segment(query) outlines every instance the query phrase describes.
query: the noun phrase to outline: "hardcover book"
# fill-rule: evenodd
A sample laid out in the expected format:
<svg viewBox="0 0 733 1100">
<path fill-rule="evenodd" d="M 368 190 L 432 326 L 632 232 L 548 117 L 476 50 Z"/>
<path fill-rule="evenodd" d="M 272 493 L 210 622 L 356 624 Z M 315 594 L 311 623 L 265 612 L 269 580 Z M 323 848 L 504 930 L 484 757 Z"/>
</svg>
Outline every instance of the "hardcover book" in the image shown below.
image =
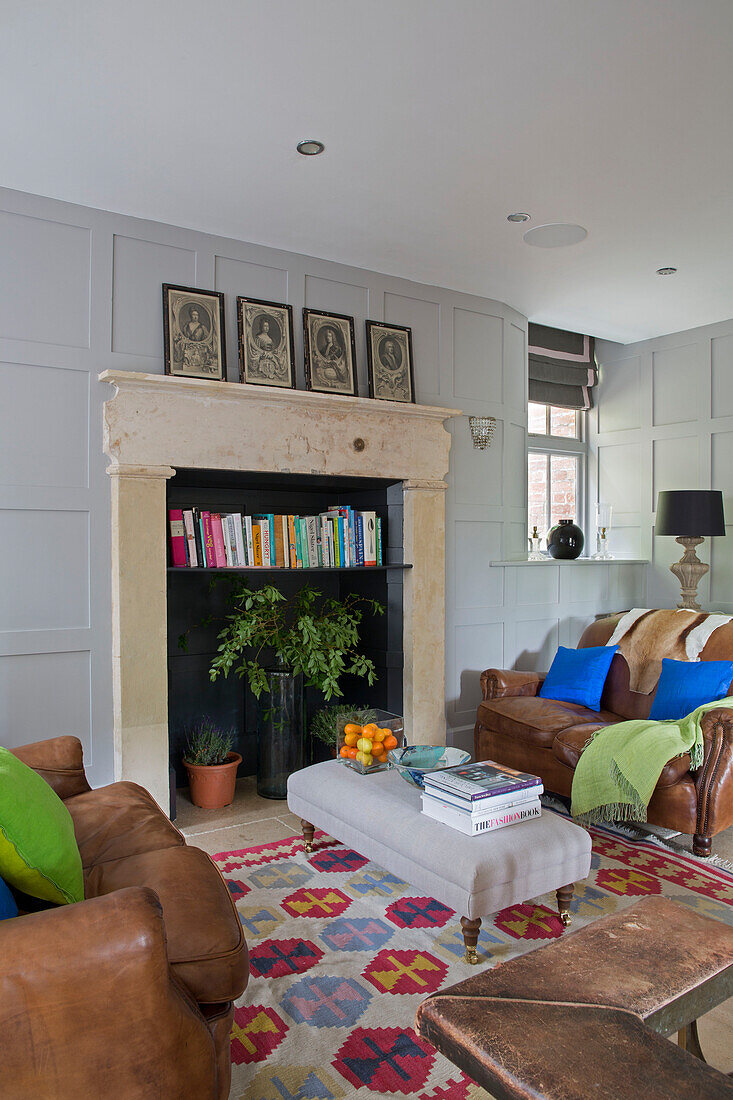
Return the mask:
<svg viewBox="0 0 733 1100">
<path fill-rule="evenodd" d="M 422 798 L 422 813 L 467 835 L 476 835 L 542 816 L 539 798 L 525 804 L 498 810 L 494 813 L 477 819 L 458 810 L 445 806 L 436 806 L 432 799 Z"/>
<path fill-rule="evenodd" d="M 542 783 L 540 777 L 518 771 L 492 761 L 484 761 L 426 774 L 425 786 L 449 791 L 468 801 L 473 801 L 524 789 L 541 787 Z"/>
<path fill-rule="evenodd" d="M 272 563 L 271 559 L 270 530 L 269 516 L 265 514 L 261 514 L 254 517 L 254 524 L 260 529 L 261 535 L 261 565 L 265 567 L 271 567 Z"/>
<path fill-rule="evenodd" d="M 227 563 L 221 516 L 219 513 L 211 513 L 210 517 L 213 540 L 213 544 L 216 567 L 227 568 Z"/>
<path fill-rule="evenodd" d="M 364 566 L 377 566 L 376 537 L 376 513 L 370 510 L 360 513 L 362 519 L 363 529 L 364 551 Z"/>
<path fill-rule="evenodd" d="M 231 531 L 229 527 L 229 518 L 228 514 L 221 514 L 222 532 L 224 544 L 226 563 L 227 567 L 233 567 L 235 564 L 231 541 Z"/>
<path fill-rule="evenodd" d="M 169 509 L 168 513 L 169 519 L 171 558 L 174 567 L 187 567 L 187 554 L 186 537 L 182 509 Z"/>
<path fill-rule="evenodd" d="M 228 540 L 231 559 L 230 565 L 235 568 L 239 567 L 242 563 L 239 558 L 236 540 L 236 516 L 230 513 L 226 515 L 226 531 L 228 535 Z"/>
<path fill-rule="evenodd" d="M 248 515 L 244 515 L 244 527 L 245 547 L 247 564 L 250 568 L 256 564 L 254 552 L 253 531 L 252 518 Z"/>
<path fill-rule="evenodd" d="M 217 563 L 214 548 L 214 542 L 211 515 L 208 511 L 203 511 L 201 515 L 204 533 L 204 547 L 207 567 L 215 567 Z"/>
<path fill-rule="evenodd" d="M 239 512 L 230 517 L 233 524 L 234 538 L 238 563 L 238 567 L 245 567 L 247 563 L 244 545 L 243 518 Z"/>
<path fill-rule="evenodd" d="M 193 511 L 194 533 L 196 542 L 197 558 L 199 566 L 206 567 L 206 559 L 204 549 L 204 532 L 200 509 L 194 507 Z"/>
<path fill-rule="evenodd" d="M 263 563 L 262 552 L 262 530 L 260 524 L 256 522 L 252 524 L 253 550 L 254 566 L 261 567 Z"/>
<path fill-rule="evenodd" d="M 363 519 L 360 514 L 355 517 L 356 545 L 356 564 L 363 567 L 365 563 L 364 552 Z"/>
<path fill-rule="evenodd" d="M 536 800 L 543 793 L 543 787 L 541 783 L 538 787 L 532 787 L 509 792 L 502 795 L 495 795 L 488 799 L 479 799 L 472 802 L 455 795 L 451 792 L 435 787 L 426 789 L 423 796 L 440 805 L 444 805 L 457 810 L 463 814 L 477 819 L 507 807 L 519 805 Z"/>
<path fill-rule="evenodd" d="M 297 554 L 297 544 L 295 528 L 295 516 L 288 514 L 288 538 L 289 542 L 290 568 L 297 568 L 299 564 Z"/>
<path fill-rule="evenodd" d="M 195 567 L 199 564 L 198 559 L 197 549 L 194 524 L 194 514 L 192 509 L 183 510 L 183 517 L 188 553 L 188 562 L 191 567 Z"/>
<path fill-rule="evenodd" d="M 271 513 L 266 516 L 269 522 L 269 563 L 271 567 L 275 567 L 278 564 L 276 560 L 275 539 L 275 515 Z"/>
<path fill-rule="evenodd" d="M 319 566 L 318 554 L 317 517 L 311 516 L 306 518 L 307 545 L 309 565 L 312 567 Z"/>
<path fill-rule="evenodd" d="M 287 565 L 286 554 L 286 543 L 284 537 L 283 516 L 277 513 L 274 517 L 274 557 L 273 564 L 278 567 L 283 567 Z"/>
</svg>

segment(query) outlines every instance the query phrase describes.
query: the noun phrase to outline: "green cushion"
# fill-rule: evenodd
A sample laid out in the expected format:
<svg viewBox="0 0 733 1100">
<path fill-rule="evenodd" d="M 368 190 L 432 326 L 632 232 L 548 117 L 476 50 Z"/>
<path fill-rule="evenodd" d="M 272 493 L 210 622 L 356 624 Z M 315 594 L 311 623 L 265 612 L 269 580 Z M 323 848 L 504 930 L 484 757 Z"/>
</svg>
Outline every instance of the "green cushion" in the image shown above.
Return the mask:
<svg viewBox="0 0 733 1100">
<path fill-rule="evenodd" d="M 5 748 L 0 747 L 0 876 L 16 888 L 31 896 L 61 904 L 84 900 L 83 877 L 81 859 L 75 837 L 71 815 L 53 789 L 36 773 Z"/>
</svg>

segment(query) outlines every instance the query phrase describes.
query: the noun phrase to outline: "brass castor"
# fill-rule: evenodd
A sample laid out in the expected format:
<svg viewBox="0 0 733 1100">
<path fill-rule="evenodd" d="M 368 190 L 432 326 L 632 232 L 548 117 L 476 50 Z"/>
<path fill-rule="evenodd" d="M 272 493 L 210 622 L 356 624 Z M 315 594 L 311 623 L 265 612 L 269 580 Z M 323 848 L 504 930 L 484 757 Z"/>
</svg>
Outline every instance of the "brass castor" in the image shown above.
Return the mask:
<svg viewBox="0 0 733 1100">
<path fill-rule="evenodd" d="M 556 892 L 557 903 L 559 916 L 564 929 L 570 927 L 572 922 L 570 911 L 570 905 L 574 891 L 574 884 L 569 884 L 559 888 Z"/>
<path fill-rule="evenodd" d="M 481 923 L 481 918 L 470 919 L 462 916 L 460 921 L 464 939 L 465 950 L 464 961 L 470 965 L 476 965 L 480 959 L 477 950 L 477 944 Z"/>
<path fill-rule="evenodd" d="M 314 825 L 302 819 L 301 822 L 303 841 L 303 848 L 305 853 L 308 854 L 313 851 Z"/>
</svg>

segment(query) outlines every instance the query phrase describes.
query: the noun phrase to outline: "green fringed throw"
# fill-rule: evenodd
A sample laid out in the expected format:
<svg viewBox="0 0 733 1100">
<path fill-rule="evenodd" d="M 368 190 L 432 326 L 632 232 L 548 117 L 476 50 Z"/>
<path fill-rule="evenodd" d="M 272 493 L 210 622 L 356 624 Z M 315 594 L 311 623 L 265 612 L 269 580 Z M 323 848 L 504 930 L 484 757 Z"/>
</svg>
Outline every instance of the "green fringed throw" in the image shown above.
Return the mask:
<svg viewBox="0 0 733 1100">
<path fill-rule="evenodd" d="M 671 760 L 688 751 L 691 757 L 691 770 L 700 769 L 703 759 L 702 716 L 709 710 L 719 708 L 733 708 L 733 697 L 704 704 L 679 721 L 630 720 L 599 729 L 586 744 L 575 771 L 572 787 L 572 816 L 584 824 L 593 821 L 619 821 L 646 822 L 649 803 L 664 766 Z"/>
</svg>

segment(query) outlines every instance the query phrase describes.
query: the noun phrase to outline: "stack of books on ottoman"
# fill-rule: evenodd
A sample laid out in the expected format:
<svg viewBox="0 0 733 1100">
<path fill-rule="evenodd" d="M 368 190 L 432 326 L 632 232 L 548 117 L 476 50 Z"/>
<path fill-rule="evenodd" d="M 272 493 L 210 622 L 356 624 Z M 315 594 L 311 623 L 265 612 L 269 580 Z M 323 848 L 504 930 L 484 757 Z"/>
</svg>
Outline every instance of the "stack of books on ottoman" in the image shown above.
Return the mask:
<svg viewBox="0 0 733 1100">
<path fill-rule="evenodd" d="M 517 771 L 491 760 L 428 773 L 424 776 L 424 791 L 422 795 L 422 813 L 469 835 L 475 835 L 541 816 L 540 796 L 544 789 L 540 777 Z"/>
</svg>

